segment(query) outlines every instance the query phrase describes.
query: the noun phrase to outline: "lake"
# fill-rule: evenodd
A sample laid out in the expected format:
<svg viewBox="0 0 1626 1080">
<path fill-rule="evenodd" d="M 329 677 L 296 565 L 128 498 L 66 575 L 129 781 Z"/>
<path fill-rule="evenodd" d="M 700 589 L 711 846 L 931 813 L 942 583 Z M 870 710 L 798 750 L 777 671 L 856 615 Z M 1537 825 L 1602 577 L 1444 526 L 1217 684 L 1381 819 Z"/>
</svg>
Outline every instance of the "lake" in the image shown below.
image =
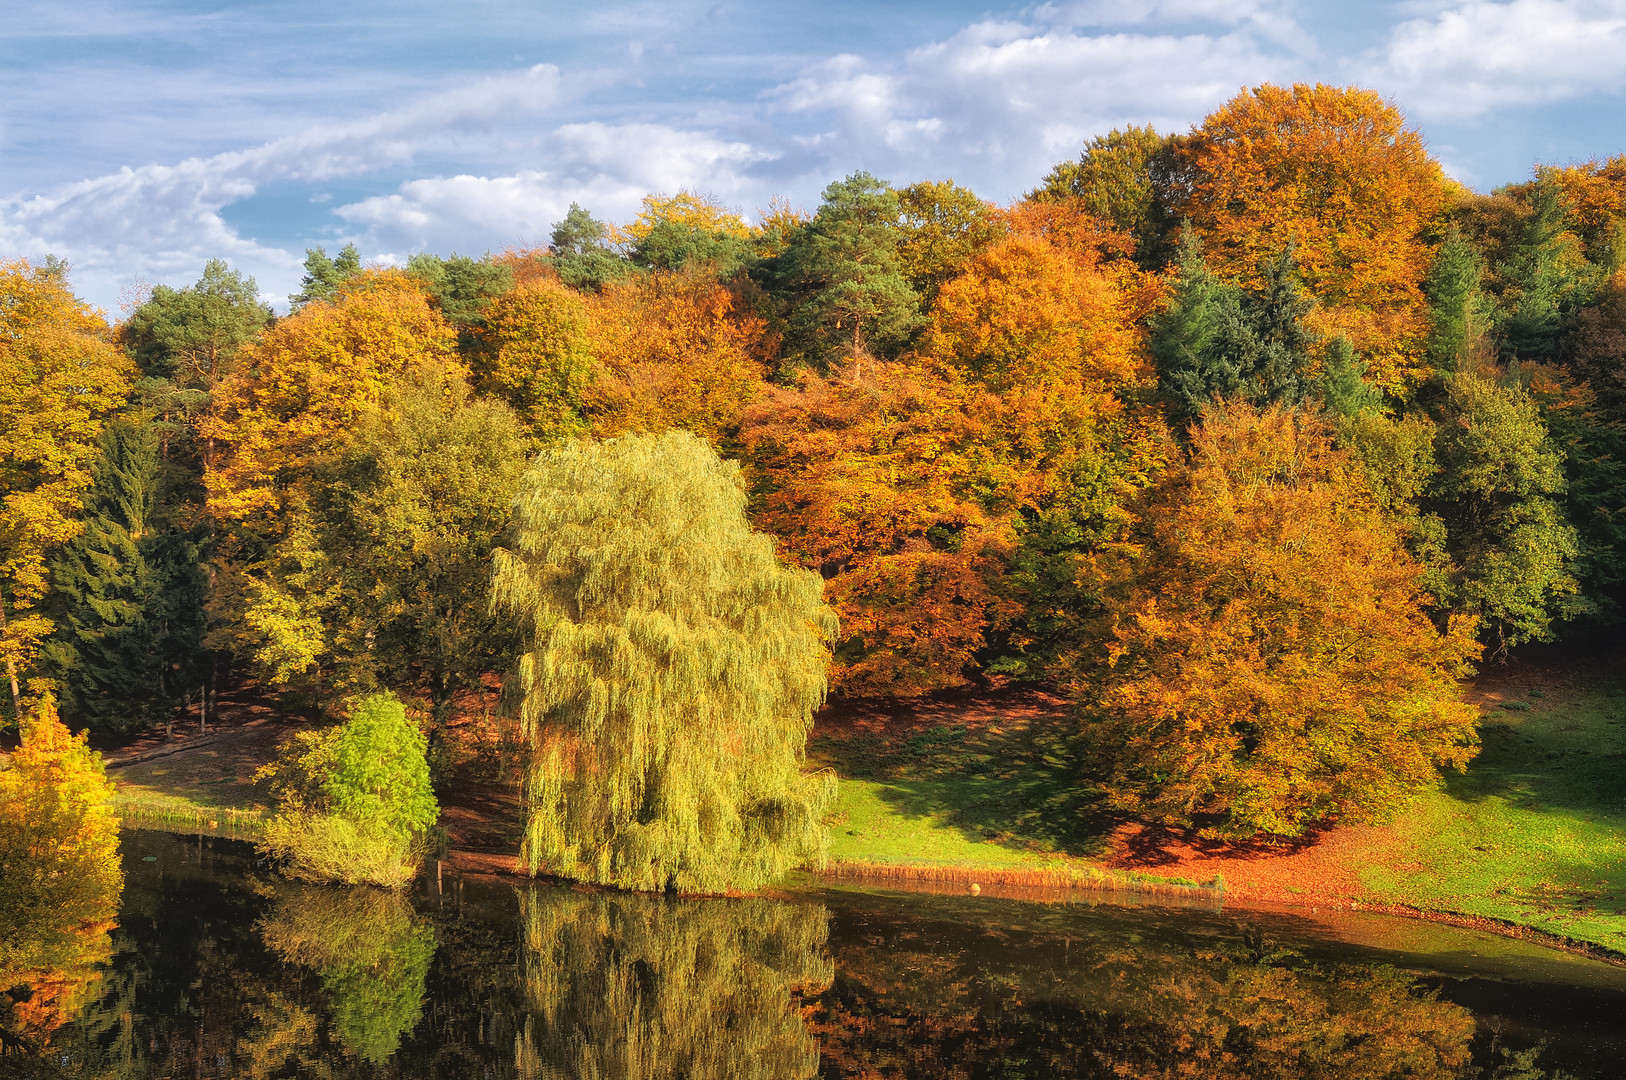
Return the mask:
<svg viewBox="0 0 1626 1080">
<path fill-rule="evenodd" d="M 806 886 L 772 898 L 701 900 L 630 896 L 556 885 L 426 875 L 404 894 L 291 885 L 267 871 L 244 842 L 129 830 L 122 837 L 126 881 L 109 964 L 67 1021 L 43 1037 L 44 1053 L 3 1056 L 0 1067 L 18 1076 L 207 1077 L 347 1076 L 580 1078 L 1095 1077 L 1289 1078 L 1314 1077 L 1616 1077 L 1626 1059 L 1626 969 L 1481 933 L 1374 915 L 1228 910 L 1081 899 L 1064 903 Z"/>
</svg>

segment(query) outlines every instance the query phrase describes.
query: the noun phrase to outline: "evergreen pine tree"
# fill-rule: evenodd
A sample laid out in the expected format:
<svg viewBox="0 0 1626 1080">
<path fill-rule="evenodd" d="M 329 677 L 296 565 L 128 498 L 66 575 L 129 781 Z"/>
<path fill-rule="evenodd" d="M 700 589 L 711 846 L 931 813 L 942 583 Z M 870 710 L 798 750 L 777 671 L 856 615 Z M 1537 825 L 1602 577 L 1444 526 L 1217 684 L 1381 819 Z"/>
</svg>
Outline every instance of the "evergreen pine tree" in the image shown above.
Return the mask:
<svg viewBox="0 0 1626 1080">
<path fill-rule="evenodd" d="M 336 257 L 329 257 L 323 246 L 307 249 L 301 291 L 290 298 L 291 307 L 296 311 L 302 306 L 313 301 L 330 301 L 345 281 L 361 273 L 362 267 L 358 249 L 352 243 L 346 245 Z"/>
<path fill-rule="evenodd" d="M 521 855 L 530 870 L 631 889 L 711 892 L 758 886 L 799 865 L 823 861 L 825 811 L 834 789 L 831 777 L 804 773 L 802 755 L 813 712 L 825 695 L 826 644 L 836 632 L 817 574 L 780 565 L 769 537 L 752 531 L 745 517 L 745 494 L 737 466 L 721 461 L 705 442 L 686 432 L 632 435 L 597 443 L 577 441 L 543 452 L 528 474 L 515 506 L 513 547 L 497 551 L 492 603 L 515 617 L 528 642 L 518 665 L 521 722 L 533 748 L 527 784 L 528 823 Z"/>
<path fill-rule="evenodd" d="M 1263 263 L 1264 281 L 1261 290 L 1244 292 L 1243 312 L 1256 345 L 1250 378 L 1252 402 L 1257 405 L 1276 404 L 1292 405 L 1303 401 L 1310 389 L 1310 355 L 1314 340 L 1304 321 L 1314 303 L 1303 291 L 1293 248 L 1290 243 L 1280 255 Z"/>
<path fill-rule="evenodd" d="M 1240 398 L 1255 404 L 1295 404 L 1304 399 L 1310 387 L 1308 372 L 1313 339 L 1303 322 L 1312 305 L 1300 287 L 1291 248 L 1264 265 L 1264 285 L 1258 291 L 1247 291 L 1216 279 L 1203 260 L 1200 241 L 1190 228 L 1183 230 L 1177 253 L 1179 272 L 1171 305 L 1152 321 L 1151 349 L 1158 367 L 1163 395 L 1179 416 L 1188 419 L 1199 414 L 1208 402 L 1222 398 Z"/>
<path fill-rule="evenodd" d="M 1544 362 L 1554 359 L 1562 326 L 1564 275 L 1559 263 L 1565 226 L 1563 209 L 1554 190 L 1546 186 L 1537 186 L 1532 199 L 1532 212 L 1506 276 L 1516 290 L 1516 296 L 1501 329 L 1500 350 L 1505 358 Z"/>
<path fill-rule="evenodd" d="M 550 236 L 551 261 L 563 283 L 578 290 L 597 290 L 607 282 L 621 277 L 632 269 L 632 265 L 605 246 L 608 228 L 573 201 L 565 218 L 553 226 Z"/>
<path fill-rule="evenodd" d="M 1381 403 L 1381 394 L 1363 379 L 1366 365 L 1354 353 L 1353 347 L 1347 338 L 1340 336 L 1331 341 L 1324 364 L 1324 371 L 1317 387 L 1321 401 L 1330 412 L 1338 416 L 1351 417 L 1377 411 Z"/>
<path fill-rule="evenodd" d="M 902 204 L 890 185 L 862 171 L 827 186 L 818 214 L 798 231 L 779 258 L 774 273 L 776 288 L 789 303 L 789 349 L 817 367 L 827 369 L 843 359 L 876 353 L 888 356 L 903 346 L 922 322 L 919 297 L 907 278 L 900 255 Z"/>
<path fill-rule="evenodd" d="M 1424 289 L 1430 301 L 1430 332 L 1426 346 L 1431 363 L 1438 372 L 1457 371 L 1481 334 L 1486 305 L 1480 289 L 1483 271 L 1478 252 L 1453 225 L 1438 250 Z"/>
<path fill-rule="evenodd" d="M 85 531 L 59 553 L 52 566 L 57 631 L 42 652 L 47 667 L 63 686 L 62 710 L 72 718 L 103 730 L 123 730 L 165 718 L 198 683 L 204 581 L 197 560 L 197 537 L 177 529 L 164 512 L 166 479 L 155 425 L 124 417 L 108 426 L 85 505 Z"/>
</svg>

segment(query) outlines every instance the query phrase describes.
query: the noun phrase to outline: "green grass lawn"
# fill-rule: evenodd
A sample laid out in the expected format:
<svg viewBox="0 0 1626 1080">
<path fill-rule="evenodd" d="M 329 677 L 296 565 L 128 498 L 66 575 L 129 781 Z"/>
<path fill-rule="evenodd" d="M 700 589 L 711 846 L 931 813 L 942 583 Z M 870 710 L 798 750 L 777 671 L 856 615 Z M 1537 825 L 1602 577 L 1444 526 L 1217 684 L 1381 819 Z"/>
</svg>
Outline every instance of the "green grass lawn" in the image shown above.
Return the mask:
<svg viewBox="0 0 1626 1080">
<path fill-rule="evenodd" d="M 1062 726 L 1043 718 L 1001 726 L 968 727 L 947 725 L 890 734 L 816 735 L 809 750 L 812 761 L 833 767 L 842 780 L 832 831 L 831 856 L 837 860 L 900 864 L 1034 867 L 1070 864 L 1096 851 L 1100 836 L 1099 824 L 1078 802 L 1068 746 L 1058 732 Z"/>
<path fill-rule="evenodd" d="M 830 852 L 832 862 L 930 869 L 950 867 L 976 871 L 1039 871 L 1098 887 L 1134 889 L 1160 884 L 1197 885 L 1188 880 L 1099 868 L 1089 857 L 1101 848 L 1107 824 L 1079 797 L 1076 762 L 1066 733 L 1072 725 L 1061 715 L 1026 718 L 999 727 L 946 725 L 902 730 L 896 734 L 816 735 L 809 752 L 813 762 L 833 767 L 841 779 L 831 827 Z"/>
<path fill-rule="evenodd" d="M 1427 794 L 1392 823 L 1397 842 L 1361 875 L 1364 883 L 1381 899 L 1508 920 L 1626 952 L 1626 697 L 1612 674 L 1600 668 L 1593 679 L 1580 679 L 1531 692 L 1510 691 L 1504 701 L 1488 706 L 1482 728 L 1483 749 L 1464 774 L 1451 774 L 1441 790 Z"/>
</svg>

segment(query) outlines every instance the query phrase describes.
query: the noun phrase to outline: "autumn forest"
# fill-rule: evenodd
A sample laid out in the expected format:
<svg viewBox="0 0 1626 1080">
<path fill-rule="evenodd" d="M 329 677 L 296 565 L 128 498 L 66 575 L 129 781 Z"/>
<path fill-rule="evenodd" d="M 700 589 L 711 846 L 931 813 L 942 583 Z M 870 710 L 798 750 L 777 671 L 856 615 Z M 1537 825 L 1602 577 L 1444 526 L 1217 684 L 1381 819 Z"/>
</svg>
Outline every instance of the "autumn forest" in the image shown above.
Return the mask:
<svg viewBox="0 0 1626 1080">
<path fill-rule="evenodd" d="M 1619 624 L 1626 595 L 1626 159 L 1536 167 L 1531 179 L 1484 195 L 1450 180 L 1394 105 L 1366 89 L 1259 86 L 1223 105 L 1188 134 L 1131 127 L 1092 140 L 1020 201 L 998 208 L 950 180 L 895 185 L 862 171 L 831 183 L 808 210 L 777 202 L 752 221 L 704 194 L 651 195 L 628 224 L 607 224 L 575 205 L 543 247 L 364 267 L 356 250 L 310 250 L 302 292 L 275 316 L 239 272 L 212 261 L 194 285 L 139 295 L 112 325 L 73 295 L 69 266 L 13 262 L 0 269 L 0 651 L 9 717 L 52 703 L 69 727 L 108 733 L 208 719 L 222 685 L 249 678 L 334 719 L 390 693 L 407 703 L 431 762 L 461 699 L 501 678 L 555 775 L 580 775 L 544 733 L 565 703 L 590 691 L 562 689 L 561 619 L 582 625 L 593 572 L 637 592 L 667 543 L 714 546 L 705 581 L 751 576 L 765 606 L 816 646 L 766 662 L 793 671 L 771 686 L 734 689 L 731 708 L 783 727 L 786 761 L 826 689 L 841 698 L 911 699 L 990 677 L 1052 686 L 1072 702 L 1087 749 L 1076 787 L 1105 811 L 1200 828 L 1213 837 L 1295 836 L 1324 821 L 1377 821 L 1478 748 L 1477 710 L 1461 703 L 1459 682 L 1524 643 L 1592 637 Z M 587 571 L 566 597 L 556 581 L 586 544 L 570 506 L 666 540 L 627 548 L 625 566 Z M 532 823 L 533 870 L 580 858 L 568 822 Z M 697 539 L 660 515 L 744 515 L 738 530 Z M 689 602 L 657 580 L 649 610 Z M 592 643 L 572 645 L 569 663 L 592 666 Z M 664 468 L 681 497 L 655 499 Z"/>
</svg>

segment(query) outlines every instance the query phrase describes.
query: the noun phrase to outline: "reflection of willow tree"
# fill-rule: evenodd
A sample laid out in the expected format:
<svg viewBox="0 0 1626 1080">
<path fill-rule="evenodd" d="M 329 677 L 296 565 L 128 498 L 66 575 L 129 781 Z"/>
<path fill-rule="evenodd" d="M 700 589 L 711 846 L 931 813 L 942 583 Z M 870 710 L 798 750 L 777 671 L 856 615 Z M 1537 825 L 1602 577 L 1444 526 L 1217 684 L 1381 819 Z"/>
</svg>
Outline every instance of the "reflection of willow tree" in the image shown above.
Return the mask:
<svg viewBox="0 0 1626 1080">
<path fill-rule="evenodd" d="M 117 820 L 111 806 L 112 789 L 98 755 L 88 749 L 84 736 L 72 737 L 57 716 L 53 700 L 47 695 L 22 722 L 22 744 L 0 772 L 0 1034 L 29 1044 L 42 1040 L 78 1012 L 111 953 L 110 933 L 124 882 L 118 860 Z"/>
<path fill-rule="evenodd" d="M 920 936 L 903 925 L 892 935 L 878 921 L 867 921 L 863 940 L 836 946 L 839 977 L 809 1016 L 830 1077 L 969 1078 L 996 1060 L 1014 1077 L 1134 1077 L 1140 1080 L 1458 1080 L 1546 1077 L 1531 1053 L 1503 1055 L 1503 1065 L 1480 1070 L 1472 1063 L 1473 1015 L 1391 968 L 1310 963 L 1291 953 L 1267 951 L 1256 938 L 1248 946 L 1160 946 L 1150 937 L 1128 944 L 1073 939 L 1068 960 L 1059 940 L 956 927 L 956 934 Z"/>
<path fill-rule="evenodd" d="M 343 890 L 314 888 L 286 890 L 260 925 L 265 943 L 285 961 L 317 971 L 331 1003 L 333 1028 L 344 1045 L 363 1059 L 377 1064 L 392 1056 L 403 1034 L 411 1032 L 420 1018 L 426 977 L 437 946 L 433 927 L 416 916 L 405 898 L 393 892 L 360 887 Z"/>
<path fill-rule="evenodd" d="M 822 992 L 834 972 L 825 954 L 826 912 L 822 906 L 755 900 L 667 900 L 537 889 L 521 896 L 524 937 L 522 976 L 527 1003 L 538 1015 L 516 1039 L 516 1061 L 521 1077 L 564 1076 L 596 1080 L 810 1078 L 818 1074 L 818 1046 L 803 1023 L 799 997 Z"/>
</svg>

